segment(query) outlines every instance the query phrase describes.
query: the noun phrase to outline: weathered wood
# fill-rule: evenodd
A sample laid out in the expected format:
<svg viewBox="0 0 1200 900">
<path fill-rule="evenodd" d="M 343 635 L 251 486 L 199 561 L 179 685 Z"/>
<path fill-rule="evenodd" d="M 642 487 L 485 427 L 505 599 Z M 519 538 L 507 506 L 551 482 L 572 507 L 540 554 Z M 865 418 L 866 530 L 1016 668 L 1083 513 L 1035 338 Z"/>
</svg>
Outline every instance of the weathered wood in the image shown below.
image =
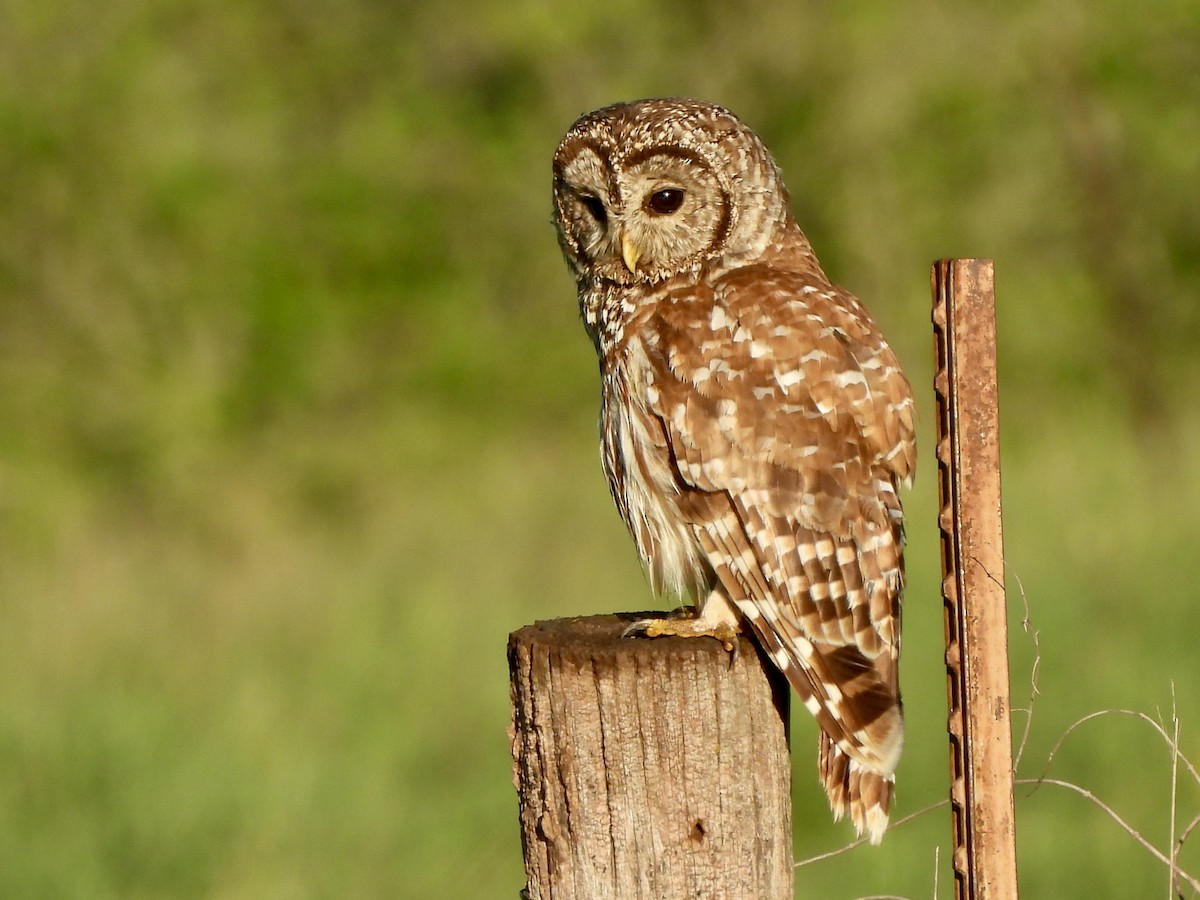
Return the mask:
<svg viewBox="0 0 1200 900">
<path fill-rule="evenodd" d="M 938 444 L 940 511 L 949 701 L 948 727 L 951 745 L 951 798 L 954 828 L 956 895 L 960 900 L 1012 900 L 1017 894 L 1009 677 L 1001 508 L 995 321 L 994 270 L 991 260 L 961 259 L 935 262 L 931 273 L 937 358 Z"/>
<path fill-rule="evenodd" d="M 752 897 L 758 900 L 790 900 L 793 896 L 789 753 L 787 731 L 788 689 L 749 638 L 743 637 L 734 658 L 714 638 L 622 638 L 623 629 L 641 614 L 552 620 L 527 626 L 509 636 L 509 659 L 513 712 L 512 744 L 527 881 L 524 895 L 533 900 L 564 900 Z"/>
</svg>

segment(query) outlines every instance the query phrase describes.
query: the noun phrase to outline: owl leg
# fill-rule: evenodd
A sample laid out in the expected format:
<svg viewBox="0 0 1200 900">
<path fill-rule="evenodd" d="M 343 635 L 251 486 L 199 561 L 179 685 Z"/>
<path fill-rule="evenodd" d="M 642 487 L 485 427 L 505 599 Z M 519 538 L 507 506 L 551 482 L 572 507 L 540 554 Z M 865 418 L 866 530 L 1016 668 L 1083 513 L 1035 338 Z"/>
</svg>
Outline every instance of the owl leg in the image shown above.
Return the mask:
<svg viewBox="0 0 1200 900">
<path fill-rule="evenodd" d="M 682 637 L 713 637 L 721 642 L 727 652 L 735 653 L 740 631 L 740 617 L 720 588 L 715 588 L 699 606 L 696 615 L 684 617 L 640 620 L 633 623 L 624 630 L 623 636 L 638 634 L 653 637 L 670 635 Z"/>
</svg>

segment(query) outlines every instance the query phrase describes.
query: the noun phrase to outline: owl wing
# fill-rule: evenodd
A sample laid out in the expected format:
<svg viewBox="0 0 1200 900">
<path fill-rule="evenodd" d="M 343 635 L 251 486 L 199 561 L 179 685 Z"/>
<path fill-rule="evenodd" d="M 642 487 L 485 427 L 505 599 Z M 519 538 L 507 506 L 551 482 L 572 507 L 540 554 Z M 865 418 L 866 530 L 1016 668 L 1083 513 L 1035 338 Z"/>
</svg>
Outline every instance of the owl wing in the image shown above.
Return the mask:
<svg viewBox="0 0 1200 900">
<path fill-rule="evenodd" d="M 739 607 L 831 741 L 843 755 L 891 775 L 899 754 L 902 731 L 897 675 L 903 532 L 896 483 L 910 478 L 915 461 L 912 393 L 891 350 L 857 300 L 842 290 L 799 273 L 756 266 L 736 270 L 710 287 L 688 287 L 661 304 L 644 342 L 650 414 L 657 417 L 676 473 L 679 503 L 724 590 Z"/>
</svg>

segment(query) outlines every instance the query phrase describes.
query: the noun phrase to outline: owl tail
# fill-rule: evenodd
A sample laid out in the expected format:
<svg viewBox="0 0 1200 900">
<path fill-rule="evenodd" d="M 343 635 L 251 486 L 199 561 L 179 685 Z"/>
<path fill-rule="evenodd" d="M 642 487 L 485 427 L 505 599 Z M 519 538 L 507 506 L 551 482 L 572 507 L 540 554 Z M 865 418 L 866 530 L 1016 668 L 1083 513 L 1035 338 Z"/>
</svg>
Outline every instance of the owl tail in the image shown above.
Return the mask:
<svg viewBox="0 0 1200 900">
<path fill-rule="evenodd" d="M 896 653 L 882 653 L 872 662 L 853 646 L 820 649 L 777 616 L 771 605 L 739 604 L 770 658 L 781 671 L 820 726 L 818 770 L 836 821 L 848 813 L 859 835 L 867 833 L 872 844 L 880 843 L 888 822 L 894 786 L 894 774 L 903 746 L 903 714 L 896 681 Z"/>
<path fill-rule="evenodd" d="M 845 752 L 823 730 L 820 735 L 818 765 L 819 775 L 828 797 L 834 820 L 839 821 L 847 812 L 859 836 L 867 833 L 872 844 L 879 845 L 887 826 L 894 789 L 894 772 L 874 768 Z"/>
</svg>

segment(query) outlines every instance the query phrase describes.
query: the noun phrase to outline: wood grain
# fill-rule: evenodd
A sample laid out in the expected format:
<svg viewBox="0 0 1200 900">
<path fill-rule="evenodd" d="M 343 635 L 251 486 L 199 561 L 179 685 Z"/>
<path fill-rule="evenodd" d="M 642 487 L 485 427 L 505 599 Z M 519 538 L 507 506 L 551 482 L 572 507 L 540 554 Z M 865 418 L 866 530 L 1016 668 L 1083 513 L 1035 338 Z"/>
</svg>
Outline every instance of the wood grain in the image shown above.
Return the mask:
<svg viewBox="0 0 1200 900">
<path fill-rule="evenodd" d="M 524 895 L 533 900 L 591 900 L 595 898 L 748 897 L 776 900 L 793 898 L 789 752 L 787 730 L 788 689 L 745 636 L 734 658 L 713 638 L 622 638 L 621 631 L 640 615 L 610 615 L 537 622 L 510 635 L 509 656 L 513 712 L 512 744 L 527 881 Z"/>
</svg>

